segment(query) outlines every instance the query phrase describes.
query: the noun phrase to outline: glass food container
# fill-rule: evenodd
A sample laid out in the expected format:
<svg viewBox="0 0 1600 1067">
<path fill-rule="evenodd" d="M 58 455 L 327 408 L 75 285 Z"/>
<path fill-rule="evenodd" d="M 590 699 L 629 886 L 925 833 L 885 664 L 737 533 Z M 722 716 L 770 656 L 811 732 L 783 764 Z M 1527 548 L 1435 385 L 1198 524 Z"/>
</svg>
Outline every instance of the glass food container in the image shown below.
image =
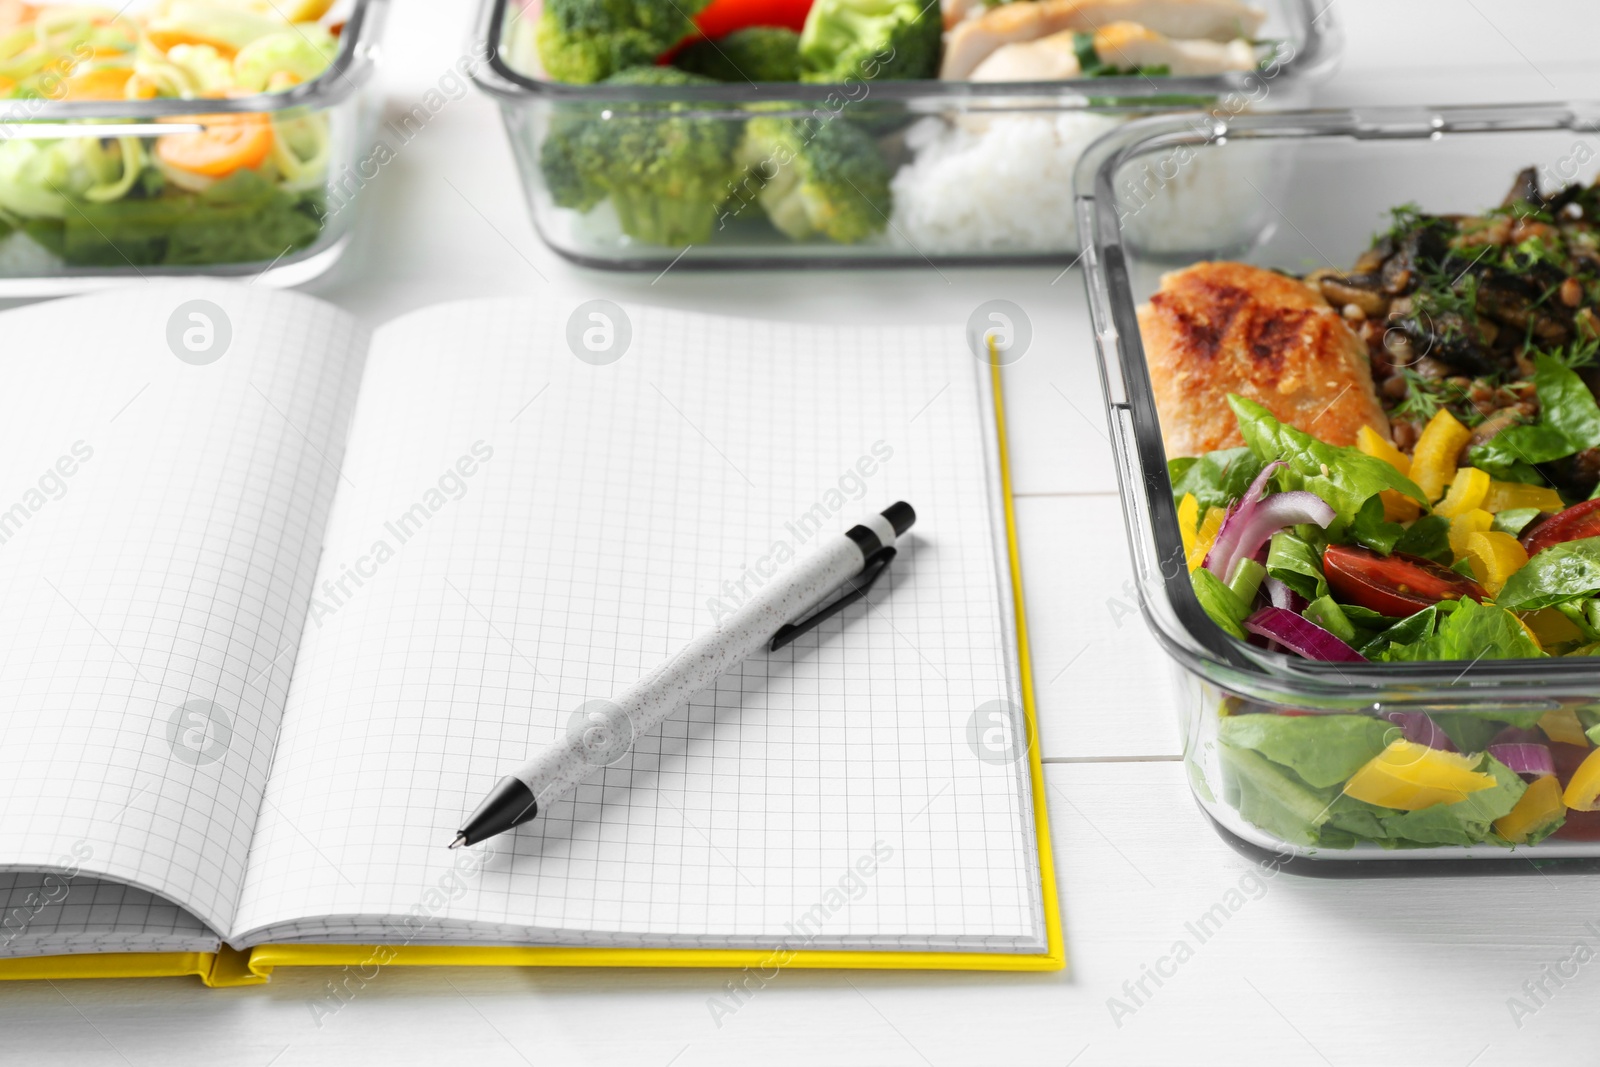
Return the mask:
<svg viewBox="0 0 1600 1067">
<path fill-rule="evenodd" d="M 1325 747 L 1330 714 L 1395 722 L 1394 713 L 1425 712 L 1468 753 L 1507 724 L 1537 728 L 1555 741 L 1590 747 L 1583 730 L 1600 722 L 1600 661 L 1589 657 L 1421 663 L 1321 663 L 1270 653 L 1227 636 L 1202 609 L 1190 586 L 1152 388 L 1135 311 L 1158 287 L 1162 273 L 1205 259 L 1233 259 L 1301 274 L 1322 265 L 1346 269 L 1390 223 L 1389 209 L 1412 202 L 1431 213 L 1474 212 L 1499 205 L 1518 170 L 1536 165 L 1545 190 L 1595 178 L 1600 106 L 1561 105 L 1303 112 L 1268 115 L 1160 117 L 1130 124 L 1098 143 L 1077 170 L 1075 188 L 1093 324 L 1127 528 L 1144 615 L 1176 667 L 1184 756 L 1193 793 L 1226 839 L 1250 855 L 1308 873 L 1437 873 L 1451 869 L 1527 871 L 1547 857 L 1562 867 L 1589 867 L 1600 854 L 1600 813 L 1568 811 L 1562 828 L 1535 845 L 1455 844 L 1435 827 L 1385 847 L 1342 811 L 1346 806 L 1338 781 L 1302 779 L 1284 746 Z M 1186 218 L 1183 242 L 1173 240 L 1171 202 L 1183 192 L 1186 171 L 1208 167 L 1223 193 L 1202 216 Z M 1251 740 L 1275 735 L 1277 750 Z M 1281 717 L 1270 723 L 1249 721 L 1256 715 Z"/>
<path fill-rule="evenodd" d="M 271 285 L 297 285 L 325 272 L 341 254 L 350 230 L 360 151 L 369 117 L 363 91 L 371 77 L 386 0 L 352 0 L 335 8 L 332 20 L 344 15 L 334 59 L 320 76 L 282 91 L 208 99 L 53 100 L 47 86 L 39 98 L 0 100 L 0 297 L 32 297 L 74 292 L 136 278 L 197 274 L 257 278 Z M 270 124 L 273 144 L 261 166 L 240 169 L 198 191 L 157 179 L 160 137 L 220 130 L 224 136 Z M 91 175 L 93 184 L 68 179 Z"/>
<path fill-rule="evenodd" d="M 534 27 L 539 0 L 483 0 L 477 32 L 484 63 L 473 75 L 481 88 L 498 99 L 537 231 L 556 252 L 589 267 L 660 271 L 668 266 L 769 267 L 1048 262 L 1068 260 L 1079 251 L 1071 207 L 1071 172 L 1084 148 L 1101 134 L 1136 115 L 1197 106 L 1229 117 L 1252 108 L 1306 106 L 1313 83 L 1332 68 L 1338 42 L 1325 6 L 1310 0 L 1254 0 L 1267 15 L 1259 70 L 1204 77 L 1124 76 L 1035 83 L 982 83 L 929 80 L 738 84 L 687 87 L 572 85 L 546 80 L 535 71 Z M 623 197 L 583 195 L 563 173 L 561 146 L 609 122 L 634 124 L 633 135 L 672 123 L 700 123 L 698 135 L 739 154 L 747 119 L 756 114 L 806 120 L 809 138 L 839 121 L 875 161 L 853 175 L 864 218 L 800 240 L 785 235 L 807 227 L 789 224 L 782 232 L 769 220 L 748 167 L 677 193 L 685 217 L 666 225 Z M 774 152 L 757 166 L 779 171 L 786 162 Z M 631 143 L 655 143 L 649 136 L 634 136 Z"/>
</svg>

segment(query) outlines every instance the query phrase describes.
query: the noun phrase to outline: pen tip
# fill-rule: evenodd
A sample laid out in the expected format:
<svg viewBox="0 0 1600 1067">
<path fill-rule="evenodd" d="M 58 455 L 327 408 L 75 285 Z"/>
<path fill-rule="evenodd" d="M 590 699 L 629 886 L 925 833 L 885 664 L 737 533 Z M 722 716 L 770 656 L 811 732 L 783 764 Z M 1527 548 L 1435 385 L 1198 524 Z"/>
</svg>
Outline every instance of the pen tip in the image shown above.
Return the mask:
<svg viewBox="0 0 1600 1067">
<path fill-rule="evenodd" d="M 468 843 L 466 834 L 462 832 L 458 832 L 456 836 L 447 847 L 450 849 L 456 849 Z"/>
</svg>

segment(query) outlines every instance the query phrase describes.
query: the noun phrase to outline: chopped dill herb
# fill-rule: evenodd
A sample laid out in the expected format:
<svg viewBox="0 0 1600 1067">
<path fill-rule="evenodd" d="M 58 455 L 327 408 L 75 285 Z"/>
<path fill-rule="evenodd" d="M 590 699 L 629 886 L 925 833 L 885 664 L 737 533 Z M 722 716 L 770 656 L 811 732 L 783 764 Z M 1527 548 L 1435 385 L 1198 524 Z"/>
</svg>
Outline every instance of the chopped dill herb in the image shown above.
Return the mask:
<svg viewBox="0 0 1600 1067">
<path fill-rule="evenodd" d="M 1600 338 L 1592 337 L 1576 339 L 1563 346 L 1543 351 L 1529 348 L 1529 356 L 1544 354 L 1556 360 L 1569 370 L 1577 370 L 1596 365 L 1600 352 Z"/>
<path fill-rule="evenodd" d="M 1472 427 L 1481 423 L 1484 417 L 1469 400 L 1471 390 L 1447 379 L 1429 378 L 1408 367 L 1402 367 L 1397 372 L 1408 382 L 1407 396 L 1392 409 L 1391 416 L 1398 420 L 1412 420 L 1425 423 L 1443 408 L 1447 408 L 1467 426 Z"/>
</svg>

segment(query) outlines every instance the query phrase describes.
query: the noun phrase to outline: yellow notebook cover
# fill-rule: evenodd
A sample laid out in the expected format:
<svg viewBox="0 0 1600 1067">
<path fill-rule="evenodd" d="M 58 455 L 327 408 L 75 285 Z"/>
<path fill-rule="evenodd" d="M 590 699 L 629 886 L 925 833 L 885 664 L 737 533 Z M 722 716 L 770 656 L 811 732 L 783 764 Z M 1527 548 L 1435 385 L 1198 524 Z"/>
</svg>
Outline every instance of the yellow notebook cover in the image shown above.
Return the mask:
<svg viewBox="0 0 1600 1067">
<path fill-rule="evenodd" d="M 225 987 L 265 983 L 278 967 L 351 967 L 359 972 L 382 966 L 527 966 L 752 968 L 763 972 L 784 968 L 827 969 L 907 969 L 998 971 L 1052 971 L 1064 968 L 1066 960 L 1053 865 L 1042 764 L 1037 741 L 1037 718 L 1011 479 L 1000 367 L 991 361 L 991 379 L 996 421 L 998 460 L 1015 619 L 1019 665 L 1046 936 L 1046 952 L 1034 954 L 1008 953 L 758 949 L 692 949 L 526 946 L 504 947 L 268 944 L 244 952 L 225 947 L 217 953 L 111 953 L 0 959 L 0 980 L 197 976 L 208 986 Z"/>
</svg>

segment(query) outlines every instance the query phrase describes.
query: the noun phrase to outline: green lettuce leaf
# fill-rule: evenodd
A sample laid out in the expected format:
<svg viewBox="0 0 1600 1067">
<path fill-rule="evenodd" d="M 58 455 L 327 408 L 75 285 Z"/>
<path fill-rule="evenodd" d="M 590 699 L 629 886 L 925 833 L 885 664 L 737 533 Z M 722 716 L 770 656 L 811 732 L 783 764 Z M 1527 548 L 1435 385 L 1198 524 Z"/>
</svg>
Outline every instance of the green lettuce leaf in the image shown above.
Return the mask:
<svg viewBox="0 0 1600 1067">
<path fill-rule="evenodd" d="M 1427 503 L 1420 489 L 1387 462 L 1368 456 L 1354 448 L 1329 445 L 1278 421 L 1261 405 L 1233 394 L 1227 399 L 1237 417 L 1240 431 L 1255 455 L 1265 463 L 1281 459 L 1287 464 L 1274 475 L 1282 490 L 1306 490 L 1316 494 L 1335 509 L 1342 530 L 1355 523 L 1367 501 L 1385 489 L 1394 489 L 1423 503 Z"/>
<path fill-rule="evenodd" d="M 1403 619 L 1381 631 L 1356 650 L 1370 660 L 1386 659 L 1385 654 L 1392 646 L 1412 646 L 1433 635 L 1439 613 L 1436 606 L 1431 606 Z"/>
<path fill-rule="evenodd" d="M 1250 605 L 1243 602 L 1237 594 L 1205 567 L 1201 567 L 1190 574 L 1195 594 L 1204 610 L 1225 631 L 1242 640 L 1247 638 L 1241 624 L 1250 613 Z"/>
<path fill-rule="evenodd" d="M 1219 750 L 1226 786 L 1225 799 L 1237 809 L 1242 818 L 1287 842 L 1304 845 L 1321 844 L 1319 830 L 1329 819 L 1331 802 L 1337 794 L 1332 791 L 1315 792 L 1291 773 L 1249 749 L 1223 744 Z"/>
<path fill-rule="evenodd" d="M 1518 469 L 1568 456 L 1600 444 L 1600 408 L 1593 394 L 1578 375 L 1553 356 L 1541 353 L 1534 356 L 1535 370 L 1534 382 L 1540 405 L 1539 422 L 1509 428 L 1468 451 L 1469 462 L 1497 478 L 1512 480 Z"/>
<path fill-rule="evenodd" d="M 1469 713 L 1449 712 L 1434 712 L 1429 715 L 1461 753 L 1481 752 L 1485 750 L 1490 740 L 1508 724 L 1505 720 L 1489 718 Z M 1535 722 L 1542 712 L 1534 716 Z"/>
<path fill-rule="evenodd" d="M 1521 568 L 1512 574 L 1495 599 L 1498 604 L 1517 611 L 1529 611 L 1582 599 L 1600 593 L 1600 536 L 1561 543 L 1537 553 Z"/>
<path fill-rule="evenodd" d="M 1301 613 L 1304 618 L 1332 634 L 1347 644 L 1359 643 L 1361 639 L 1347 615 L 1331 596 L 1324 596 L 1310 602 Z"/>
<path fill-rule="evenodd" d="M 1326 595 L 1328 591 L 1318 549 L 1292 531 L 1284 530 L 1272 535 L 1266 563 L 1268 574 L 1280 581 L 1309 601 Z"/>
<path fill-rule="evenodd" d="M 1388 815 L 1380 819 L 1388 840 L 1404 845 L 1472 845 L 1492 840 L 1492 823 L 1511 811 L 1526 789 L 1526 785 L 1519 776 L 1485 753 L 1476 770 L 1490 774 L 1497 781 L 1494 787 L 1469 794 L 1458 802 Z"/>
<path fill-rule="evenodd" d="M 1264 465 L 1248 447 L 1240 447 L 1210 452 L 1198 457 L 1183 457 L 1168 461 L 1168 470 L 1173 486 L 1175 500 L 1181 500 L 1185 494 L 1195 495 L 1202 517 L 1210 507 L 1225 507 L 1242 497 Z"/>
<path fill-rule="evenodd" d="M 1501 511 L 1495 515 L 1492 525 L 1492 530 L 1509 534 L 1513 536 L 1519 536 L 1524 528 L 1541 513 L 1539 508 L 1518 508 Z"/>
<path fill-rule="evenodd" d="M 1454 558 L 1448 539 L 1450 520 L 1439 515 L 1425 515 L 1411 523 L 1393 546 L 1393 550 L 1438 562 L 1448 566 Z"/>
<path fill-rule="evenodd" d="M 1341 793 L 1333 798 L 1328 807 L 1328 818 L 1319 831 L 1320 842 L 1331 847 L 1339 847 L 1336 842 L 1343 842 L 1342 848 L 1360 841 L 1368 841 L 1388 846 L 1389 837 L 1383 818 L 1398 812 L 1368 804 Z"/>
<path fill-rule="evenodd" d="M 1413 642 L 1391 642 L 1379 657 L 1386 661 L 1420 661 L 1541 658 L 1547 655 L 1531 639 L 1518 619 L 1502 606 L 1481 604 L 1469 599 L 1462 599 L 1439 623 L 1436 631 Z M 1430 609 L 1442 612 L 1442 604 Z"/>
<path fill-rule="evenodd" d="M 1366 636 L 1370 637 L 1388 628 L 1399 620 L 1358 605 L 1339 604 L 1341 611 L 1357 629 L 1364 629 L 1372 632 Z"/>
<path fill-rule="evenodd" d="M 1286 729 L 1280 738 L 1272 726 L 1252 723 L 1233 727 L 1235 737 L 1224 737 L 1218 751 L 1225 774 L 1226 797 L 1246 820 L 1289 842 L 1345 849 L 1359 842 L 1373 842 L 1385 848 L 1408 848 L 1447 845 L 1463 846 L 1502 841 L 1493 831 L 1493 822 L 1511 811 L 1527 788 L 1520 777 L 1485 753 L 1474 769 L 1492 775 L 1496 785 L 1453 802 L 1411 812 L 1375 806 L 1342 794 L 1342 777 L 1325 786 L 1309 785 L 1300 772 L 1271 759 L 1258 748 L 1293 739 L 1294 747 L 1275 750 L 1285 759 L 1293 759 L 1326 782 L 1366 748 L 1361 740 L 1333 738 L 1334 746 L 1346 745 L 1342 762 L 1324 763 L 1314 754 L 1307 760 L 1305 738 L 1296 738 Z M 1395 729 L 1380 721 L 1360 716 L 1281 717 L 1266 715 L 1236 716 L 1242 724 L 1248 720 L 1276 720 L 1297 723 L 1343 719 L 1361 719 L 1386 732 Z M 1361 731 L 1354 727 L 1345 727 L 1358 739 Z M 1373 737 L 1382 738 L 1376 729 L 1369 728 Z"/>
<path fill-rule="evenodd" d="M 1406 528 L 1397 523 L 1384 520 L 1384 506 L 1379 496 L 1370 496 L 1361 507 L 1349 527 L 1346 536 L 1351 540 L 1382 555 L 1387 555 L 1393 551 L 1397 543 L 1406 534 Z"/>
<path fill-rule="evenodd" d="M 1399 728 L 1386 721 L 1362 715 L 1322 715 L 1288 716 L 1268 714 L 1248 714 L 1223 717 L 1218 728 L 1223 745 L 1251 750 L 1296 773 L 1301 780 L 1314 787 L 1327 787 L 1341 784 L 1384 749 L 1389 742 L 1400 735 Z"/>
</svg>

